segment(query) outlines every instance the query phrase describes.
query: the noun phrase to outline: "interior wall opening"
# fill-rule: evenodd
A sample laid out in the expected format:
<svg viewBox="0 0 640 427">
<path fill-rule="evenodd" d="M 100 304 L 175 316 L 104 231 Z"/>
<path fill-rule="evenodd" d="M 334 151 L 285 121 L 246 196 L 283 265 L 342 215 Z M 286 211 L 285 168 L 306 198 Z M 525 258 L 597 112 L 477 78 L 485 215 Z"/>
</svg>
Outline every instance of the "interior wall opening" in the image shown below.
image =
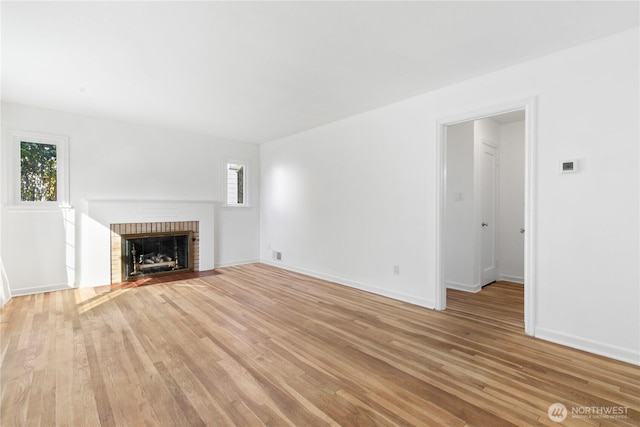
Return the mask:
<svg viewBox="0 0 640 427">
<path fill-rule="evenodd" d="M 498 284 L 487 295 L 494 299 L 496 305 L 513 304 L 519 315 L 519 320 L 524 327 L 525 243 L 525 172 L 526 154 L 525 109 L 449 124 L 445 128 L 444 156 L 445 160 L 443 258 L 443 283 L 445 295 L 458 292 L 483 292 L 483 287 Z"/>
</svg>

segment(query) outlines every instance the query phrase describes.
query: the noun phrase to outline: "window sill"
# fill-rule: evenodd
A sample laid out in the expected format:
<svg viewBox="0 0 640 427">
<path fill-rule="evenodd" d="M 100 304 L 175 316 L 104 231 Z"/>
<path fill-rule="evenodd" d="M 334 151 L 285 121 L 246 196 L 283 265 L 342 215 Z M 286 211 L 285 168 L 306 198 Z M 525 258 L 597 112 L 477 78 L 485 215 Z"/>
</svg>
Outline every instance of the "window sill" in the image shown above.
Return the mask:
<svg viewBox="0 0 640 427">
<path fill-rule="evenodd" d="M 4 208 L 7 212 L 43 212 L 41 213 L 50 212 L 58 212 L 71 210 L 74 208 L 69 205 L 62 205 L 64 206 L 56 205 L 35 205 L 25 204 L 23 205 L 19 204 L 5 205 Z"/>
<path fill-rule="evenodd" d="M 220 207 L 227 209 L 253 209 L 253 206 L 251 205 L 238 205 L 224 204 Z"/>
</svg>

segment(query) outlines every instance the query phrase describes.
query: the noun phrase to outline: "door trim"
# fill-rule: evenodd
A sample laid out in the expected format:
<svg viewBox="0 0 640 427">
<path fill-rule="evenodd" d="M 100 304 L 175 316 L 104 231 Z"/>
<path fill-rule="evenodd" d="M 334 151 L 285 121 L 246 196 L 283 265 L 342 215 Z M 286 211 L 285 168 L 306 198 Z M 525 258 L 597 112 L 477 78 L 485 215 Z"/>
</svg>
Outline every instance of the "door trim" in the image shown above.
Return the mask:
<svg viewBox="0 0 640 427">
<path fill-rule="evenodd" d="M 525 201 L 524 224 L 525 228 L 524 249 L 524 277 L 525 281 L 524 298 L 524 317 L 525 333 L 534 336 L 536 321 L 536 303 L 535 299 L 536 279 L 536 249 L 535 245 L 536 227 L 536 157 L 536 96 L 487 107 L 472 111 L 463 111 L 457 114 L 436 120 L 436 227 L 435 234 L 436 238 L 435 291 L 435 310 L 446 310 L 446 286 L 444 278 L 444 249 L 446 190 L 446 127 L 455 124 L 489 117 L 517 110 L 525 110 Z"/>
</svg>

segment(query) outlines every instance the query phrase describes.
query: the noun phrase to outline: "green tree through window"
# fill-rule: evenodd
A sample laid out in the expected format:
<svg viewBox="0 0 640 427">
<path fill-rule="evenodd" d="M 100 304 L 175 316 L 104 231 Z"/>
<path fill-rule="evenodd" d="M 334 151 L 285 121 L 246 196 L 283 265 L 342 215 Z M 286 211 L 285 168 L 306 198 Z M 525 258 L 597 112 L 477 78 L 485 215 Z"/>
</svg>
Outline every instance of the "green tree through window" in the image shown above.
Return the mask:
<svg viewBox="0 0 640 427">
<path fill-rule="evenodd" d="M 21 201 L 49 202 L 53 202 L 57 201 L 57 149 L 56 145 L 21 141 L 20 148 L 20 189 Z"/>
</svg>

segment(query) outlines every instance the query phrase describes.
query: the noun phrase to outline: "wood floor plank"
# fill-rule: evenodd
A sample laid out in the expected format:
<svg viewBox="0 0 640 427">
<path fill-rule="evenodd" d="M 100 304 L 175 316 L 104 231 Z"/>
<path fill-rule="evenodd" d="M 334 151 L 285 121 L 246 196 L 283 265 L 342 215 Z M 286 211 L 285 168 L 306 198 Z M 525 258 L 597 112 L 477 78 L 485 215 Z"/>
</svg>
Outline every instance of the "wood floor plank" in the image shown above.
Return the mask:
<svg viewBox="0 0 640 427">
<path fill-rule="evenodd" d="M 279 426 L 506 426 L 557 425 L 546 414 L 551 403 L 563 403 L 570 411 L 563 425 L 640 426 L 640 367 L 527 337 L 524 333 L 523 286 L 501 281 L 473 294 L 448 290 L 448 310 L 439 312 L 261 264 L 221 268 L 213 274 L 146 286 L 81 289 L 13 298 L 0 312 L 0 425 L 17 426 Z M 571 408 L 624 408 L 624 418 L 572 417 Z"/>
</svg>

